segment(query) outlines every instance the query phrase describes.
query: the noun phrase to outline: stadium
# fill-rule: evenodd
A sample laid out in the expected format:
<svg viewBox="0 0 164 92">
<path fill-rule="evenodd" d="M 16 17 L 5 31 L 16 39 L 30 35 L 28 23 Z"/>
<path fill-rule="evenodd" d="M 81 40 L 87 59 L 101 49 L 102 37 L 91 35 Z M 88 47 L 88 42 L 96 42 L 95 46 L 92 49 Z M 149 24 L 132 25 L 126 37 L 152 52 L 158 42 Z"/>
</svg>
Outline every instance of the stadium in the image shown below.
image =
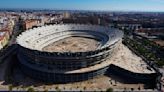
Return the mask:
<svg viewBox="0 0 164 92">
<path fill-rule="evenodd" d="M 20 62 L 22 71 L 33 78 L 48 82 L 54 82 L 58 83 L 80 81 L 90 79 L 94 77 L 99 75 L 103 75 L 105 73 L 109 66 L 110 62 L 107 62 L 106 59 L 112 56 L 112 54 L 117 47 L 117 45 L 121 42 L 123 34 L 121 31 L 102 26 L 93 25 L 73 24 L 63 24 L 61 25 L 52 25 L 40 27 L 28 30 L 24 32 L 20 35 L 17 38 L 17 42 L 19 47 L 19 51 L 18 58 Z"/>
</svg>

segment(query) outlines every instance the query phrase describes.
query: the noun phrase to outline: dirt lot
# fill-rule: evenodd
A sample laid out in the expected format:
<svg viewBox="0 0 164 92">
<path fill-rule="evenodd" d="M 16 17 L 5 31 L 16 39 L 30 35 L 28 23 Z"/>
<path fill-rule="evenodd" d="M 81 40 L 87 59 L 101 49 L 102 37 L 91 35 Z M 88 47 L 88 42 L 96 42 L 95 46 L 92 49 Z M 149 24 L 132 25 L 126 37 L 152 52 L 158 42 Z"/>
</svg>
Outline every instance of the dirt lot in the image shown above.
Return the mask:
<svg viewBox="0 0 164 92">
<path fill-rule="evenodd" d="M 99 45 L 99 42 L 94 39 L 85 38 L 81 37 L 68 37 L 70 38 L 66 38 L 53 43 L 43 48 L 43 51 L 54 52 L 82 52 L 95 50 Z"/>
<path fill-rule="evenodd" d="M 155 43 L 161 46 L 164 46 L 164 40 L 154 40 Z"/>
</svg>

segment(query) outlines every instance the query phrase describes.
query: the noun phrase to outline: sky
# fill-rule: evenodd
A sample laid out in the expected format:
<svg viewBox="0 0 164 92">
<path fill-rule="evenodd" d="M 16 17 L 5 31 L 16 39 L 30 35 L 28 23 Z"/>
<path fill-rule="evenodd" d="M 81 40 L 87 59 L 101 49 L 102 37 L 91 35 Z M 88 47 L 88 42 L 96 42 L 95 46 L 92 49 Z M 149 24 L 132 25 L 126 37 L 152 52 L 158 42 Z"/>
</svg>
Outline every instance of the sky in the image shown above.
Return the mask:
<svg viewBox="0 0 164 92">
<path fill-rule="evenodd" d="M 0 8 L 23 8 L 28 9 L 26 8 L 35 9 L 50 9 L 67 10 L 94 10 L 111 11 L 160 11 L 164 12 L 164 0 L 0 0 Z"/>
</svg>

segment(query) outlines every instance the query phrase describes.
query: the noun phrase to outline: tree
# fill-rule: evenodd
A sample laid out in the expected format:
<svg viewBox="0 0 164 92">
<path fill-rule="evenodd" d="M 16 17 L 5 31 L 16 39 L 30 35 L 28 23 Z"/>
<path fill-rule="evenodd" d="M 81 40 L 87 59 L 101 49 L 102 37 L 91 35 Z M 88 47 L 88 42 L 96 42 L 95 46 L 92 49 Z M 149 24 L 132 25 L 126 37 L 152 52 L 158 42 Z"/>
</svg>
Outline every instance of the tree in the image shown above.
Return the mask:
<svg viewBox="0 0 164 92">
<path fill-rule="evenodd" d="M 9 87 L 9 91 L 12 91 L 13 87 L 12 85 L 7 86 Z"/>
<path fill-rule="evenodd" d="M 34 89 L 30 87 L 31 88 L 28 88 L 27 92 L 35 92 L 35 90 Z"/>
<path fill-rule="evenodd" d="M 109 88 L 105 91 L 108 92 L 113 92 L 113 88 Z"/>
<path fill-rule="evenodd" d="M 131 88 L 131 91 L 134 91 L 134 88 Z"/>
<path fill-rule="evenodd" d="M 55 88 L 57 92 L 60 92 L 61 91 L 57 85 L 56 88 Z"/>
<path fill-rule="evenodd" d="M 86 87 L 82 88 L 85 90 L 86 90 Z"/>
</svg>

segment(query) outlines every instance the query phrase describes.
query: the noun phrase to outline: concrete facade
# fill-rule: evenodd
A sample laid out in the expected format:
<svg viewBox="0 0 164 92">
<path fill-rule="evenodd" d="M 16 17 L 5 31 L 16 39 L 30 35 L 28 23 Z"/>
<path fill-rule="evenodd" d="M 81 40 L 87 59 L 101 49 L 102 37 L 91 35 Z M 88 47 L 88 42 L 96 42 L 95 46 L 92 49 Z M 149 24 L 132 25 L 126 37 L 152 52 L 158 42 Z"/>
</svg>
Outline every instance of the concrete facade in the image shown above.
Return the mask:
<svg viewBox="0 0 164 92">
<path fill-rule="evenodd" d="M 110 71 L 111 61 L 107 60 L 109 58 L 113 55 L 118 46 L 121 42 L 122 41 L 123 33 L 117 29 L 113 29 L 102 26 L 92 25 L 68 24 L 70 25 L 53 25 L 40 27 L 32 29 L 29 30 L 24 32 L 19 36 L 18 35 L 17 41 L 19 50 L 18 53 L 18 57 L 22 71 L 29 76 L 35 79 L 41 80 L 47 82 L 59 83 L 63 83 L 79 81 L 90 79 L 103 74 L 108 73 L 107 70 Z M 73 36 L 83 37 L 87 37 L 98 40 L 102 43 L 101 44 L 97 49 L 93 51 L 79 52 L 48 52 L 42 50 L 43 48 L 49 44 L 68 37 L 72 37 Z M 116 73 L 124 74 L 122 73 L 125 72 L 124 76 L 130 75 L 130 77 L 135 79 L 138 80 L 145 81 L 153 79 L 151 78 L 155 79 L 156 75 L 155 73 L 153 74 L 149 74 L 145 75 L 129 72 L 131 71 L 121 70 L 120 68 L 111 66 L 111 70 L 114 71 L 115 69 Z"/>
</svg>

